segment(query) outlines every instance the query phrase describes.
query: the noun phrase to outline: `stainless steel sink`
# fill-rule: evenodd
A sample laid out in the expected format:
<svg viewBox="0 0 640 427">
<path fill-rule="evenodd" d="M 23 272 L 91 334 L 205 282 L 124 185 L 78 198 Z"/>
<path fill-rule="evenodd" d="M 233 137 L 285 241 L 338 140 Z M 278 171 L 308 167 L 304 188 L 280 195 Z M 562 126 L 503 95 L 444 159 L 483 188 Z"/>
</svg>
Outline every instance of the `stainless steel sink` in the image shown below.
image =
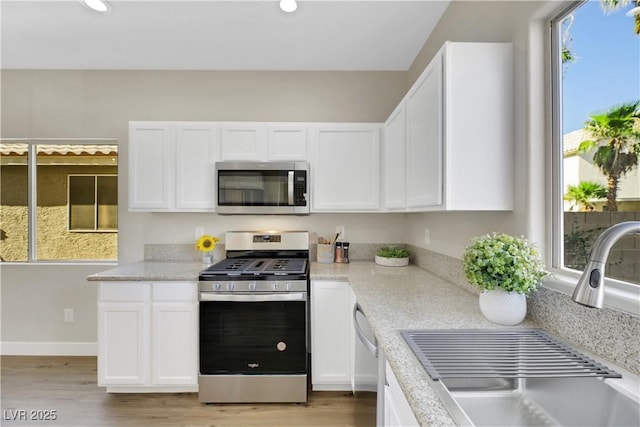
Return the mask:
<svg viewBox="0 0 640 427">
<path fill-rule="evenodd" d="M 442 380 L 442 389 L 450 399 L 448 407 L 460 425 L 489 426 L 630 426 L 640 426 L 640 405 L 636 402 L 611 386 L 601 378 L 516 378 L 504 380 Z"/>
<path fill-rule="evenodd" d="M 490 331 L 471 330 L 467 331 L 402 331 L 403 336 L 431 377 L 433 387 L 458 425 L 483 426 L 611 426 L 640 427 L 640 421 L 640 383 L 637 378 L 626 379 L 616 372 L 540 330 L 511 329 Z"/>
</svg>

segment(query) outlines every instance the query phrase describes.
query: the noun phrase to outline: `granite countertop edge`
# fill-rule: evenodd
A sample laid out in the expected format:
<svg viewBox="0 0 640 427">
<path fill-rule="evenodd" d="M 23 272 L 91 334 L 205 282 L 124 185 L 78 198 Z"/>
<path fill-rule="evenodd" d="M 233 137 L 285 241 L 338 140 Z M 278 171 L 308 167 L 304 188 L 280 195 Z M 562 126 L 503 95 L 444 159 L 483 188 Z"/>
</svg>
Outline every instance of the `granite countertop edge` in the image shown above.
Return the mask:
<svg viewBox="0 0 640 427">
<path fill-rule="evenodd" d="M 116 267 L 87 276 L 86 280 L 91 282 L 112 281 L 197 281 L 199 272 L 207 267 L 204 263 L 195 261 L 191 262 L 187 261 L 150 261 L 146 260 L 133 263 L 120 265 Z"/>
</svg>

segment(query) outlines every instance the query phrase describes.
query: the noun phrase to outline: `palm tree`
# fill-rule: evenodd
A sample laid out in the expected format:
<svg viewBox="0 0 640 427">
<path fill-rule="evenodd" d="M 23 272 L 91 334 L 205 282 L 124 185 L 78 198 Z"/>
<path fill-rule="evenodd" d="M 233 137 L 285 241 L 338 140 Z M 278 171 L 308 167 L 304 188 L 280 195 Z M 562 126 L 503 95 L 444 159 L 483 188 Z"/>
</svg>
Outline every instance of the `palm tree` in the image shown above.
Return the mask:
<svg viewBox="0 0 640 427">
<path fill-rule="evenodd" d="M 564 200 L 571 202 L 572 205 L 580 205 L 582 211 L 593 211 L 595 207 L 592 201 L 595 199 L 602 199 L 607 197 L 607 189 L 604 185 L 590 181 L 582 181 L 577 185 L 568 185 L 567 190 L 564 196 Z"/>
<path fill-rule="evenodd" d="M 593 162 L 607 178 L 607 202 L 606 206 L 608 211 L 617 211 L 617 195 L 619 179 L 638 166 L 640 150 L 640 101 L 636 101 L 615 106 L 605 113 L 591 115 L 589 120 L 585 123 L 585 128 L 595 139 L 582 142 L 579 146 L 579 152 L 586 152 L 596 148 L 593 158 Z"/>
<path fill-rule="evenodd" d="M 633 3 L 635 8 L 640 6 L 640 0 L 634 0 L 636 1 L 628 0 L 601 0 L 601 7 L 605 13 L 612 13 L 627 6 L 628 4 Z M 640 35 L 640 13 L 634 13 L 634 22 L 635 24 L 634 31 L 636 35 Z"/>
</svg>

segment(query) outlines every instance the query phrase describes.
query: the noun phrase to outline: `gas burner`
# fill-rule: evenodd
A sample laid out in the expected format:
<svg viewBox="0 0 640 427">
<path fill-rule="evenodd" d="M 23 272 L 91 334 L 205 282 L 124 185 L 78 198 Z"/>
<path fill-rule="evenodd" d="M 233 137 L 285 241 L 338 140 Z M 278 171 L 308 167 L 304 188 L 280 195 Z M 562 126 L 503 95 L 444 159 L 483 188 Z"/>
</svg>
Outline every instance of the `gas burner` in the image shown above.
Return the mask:
<svg viewBox="0 0 640 427">
<path fill-rule="evenodd" d="M 276 259 L 267 259 L 269 258 L 257 259 L 244 258 L 242 259 L 225 259 L 209 267 L 205 270 L 201 272 L 202 276 L 248 276 L 272 275 L 274 274 L 283 275 L 287 274 L 296 275 L 306 274 L 307 269 L 308 260 L 304 258 Z"/>
</svg>

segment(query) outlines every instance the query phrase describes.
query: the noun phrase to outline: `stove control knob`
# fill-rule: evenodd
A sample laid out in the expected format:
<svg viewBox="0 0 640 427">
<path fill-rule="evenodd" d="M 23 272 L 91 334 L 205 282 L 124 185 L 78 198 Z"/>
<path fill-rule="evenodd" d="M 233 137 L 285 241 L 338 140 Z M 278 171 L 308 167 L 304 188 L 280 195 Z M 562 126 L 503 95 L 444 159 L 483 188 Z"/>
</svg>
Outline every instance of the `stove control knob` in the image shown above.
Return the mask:
<svg viewBox="0 0 640 427">
<path fill-rule="evenodd" d="M 278 282 L 274 282 L 276 281 L 272 282 L 272 290 L 274 291 L 278 290 Z"/>
<path fill-rule="evenodd" d="M 287 282 L 286 285 L 286 289 L 287 291 L 291 291 L 292 284 L 291 282 Z"/>
<path fill-rule="evenodd" d="M 221 287 L 221 283 L 220 282 L 216 282 L 212 284 L 212 290 L 217 291 L 219 291 Z"/>
<path fill-rule="evenodd" d="M 235 285 L 235 283 L 233 282 L 229 282 L 227 285 L 227 289 L 228 291 L 232 291 L 234 289 Z"/>
<path fill-rule="evenodd" d="M 250 281 L 252 282 L 249 282 L 248 288 L 250 291 L 254 291 L 256 288 L 256 282 L 254 281 Z"/>
</svg>

